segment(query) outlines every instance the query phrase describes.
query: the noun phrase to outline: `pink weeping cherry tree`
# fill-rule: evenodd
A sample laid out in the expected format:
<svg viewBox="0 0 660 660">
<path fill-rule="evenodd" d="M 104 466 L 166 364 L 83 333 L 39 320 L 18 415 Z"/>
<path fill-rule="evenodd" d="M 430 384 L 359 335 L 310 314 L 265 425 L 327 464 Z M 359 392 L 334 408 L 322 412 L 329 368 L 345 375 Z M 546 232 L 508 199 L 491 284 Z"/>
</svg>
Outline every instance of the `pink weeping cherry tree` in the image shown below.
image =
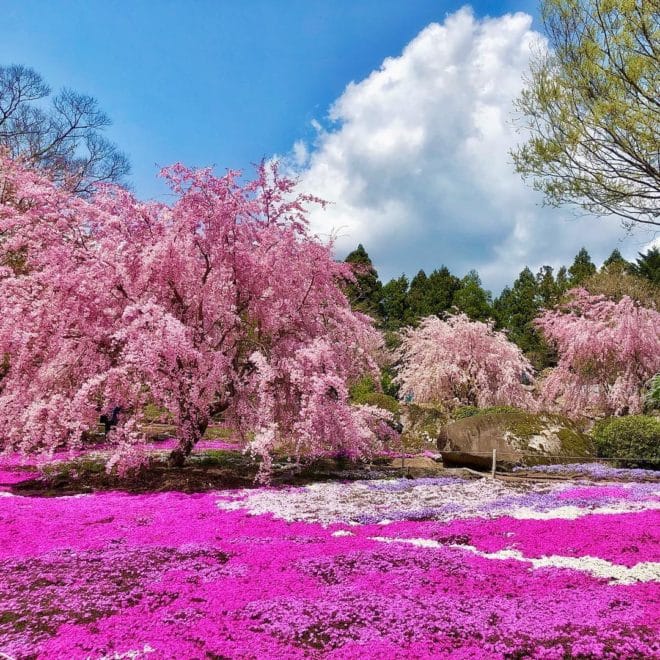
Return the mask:
<svg viewBox="0 0 660 660">
<path fill-rule="evenodd" d="M 180 466 L 213 419 L 221 419 L 248 438 L 268 469 L 271 450 L 283 442 L 298 456 L 338 450 L 354 457 L 370 453 L 389 433 L 386 414 L 375 408 L 350 406 L 346 384 L 366 373 L 377 374 L 376 356 L 382 342 L 367 316 L 352 312 L 340 284 L 353 276 L 346 265 L 333 261 L 330 248 L 316 240 L 308 231 L 304 208 L 316 199 L 295 194 L 294 182 L 279 175 L 276 165 L 259 167 L 255 180 L 242 185 L 235 171 L 218 178 L 208 170 L 190 170 L 178 164 L 162 171 L 176 198 L 172 204 L 142 203 L 120 187 L 104 187 L 89 201 L 71 195 L 7 158 L 0 159 L 0 404 L 0 449 L 30 452 L 78 447 L 102 414 L 119 409 L 118 424 L 109 437 L 128 457 L 141 438 L 140 423 L 145 403 L 152 402 L 170 412 L 176 423 L 178 444 L 170 459 Z"/>
<path fill-rule="evenodd" d="M 567 304 L 557 309 L 545 311 L 535 322 L 549 343 L 556 348 L 559 358 L 558 365 L 543 383 L 541 395 L 544 403 L 558 408 L 573 416 L 584 412 L 619 415 L 641 411 L 643 404 L 642 390 L 645 382 L 660 370 L 660 313 L 654 309 L 644 308 L 625 295 L 618 303 L 601 295 L 592 295 L 582 288 L 570 290 Z"/>
<path fill-rule="evenodd" d="M 402 344 L 398 350 L 399 372 L 395 380 L 401 387 L 402 392 L 411 394 L 416 402 L 440 404 L 450 409 L 460 405 L 488 406 L 493 405 L 511 405 L 529 408 L 533 406 L 532 398 L 524 383 L 532 380 L 533 368 L 518 347 L 507 339 L 503 333 L 494 330 L 492 322 L 471 321 L 465 314 L 459 314 L 443 320 L 435 316 L 424 318 L 418 327 L 405 329 L 402 334 Z"/>
</svg>

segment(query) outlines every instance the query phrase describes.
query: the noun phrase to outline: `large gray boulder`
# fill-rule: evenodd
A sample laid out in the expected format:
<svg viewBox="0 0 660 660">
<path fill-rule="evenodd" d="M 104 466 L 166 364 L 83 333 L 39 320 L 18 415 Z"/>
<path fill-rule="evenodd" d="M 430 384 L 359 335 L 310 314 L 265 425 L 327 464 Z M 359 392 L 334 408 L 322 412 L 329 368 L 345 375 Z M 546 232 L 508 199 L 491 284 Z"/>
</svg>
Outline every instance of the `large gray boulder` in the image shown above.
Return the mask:
<svg viewBox="0 0 660 660">
<path fill-rule="evenodd" d="M 438 434 L 437 446 L 445 465 L 487 468 L 491 466 L 493 449 L 497 449 L 497 462 L 499 467 L 562 462 L 577 462 L 581 458 L 589 458 L 594 452 L 591 439 L 580 431 L 574 423 L 562 416 L 551 414 L 533 414 L 519 411 L 480 414 L 457 420 L 444 426 Z M 576 457 L 572 461 L 567 457 Z"/>
</svg>

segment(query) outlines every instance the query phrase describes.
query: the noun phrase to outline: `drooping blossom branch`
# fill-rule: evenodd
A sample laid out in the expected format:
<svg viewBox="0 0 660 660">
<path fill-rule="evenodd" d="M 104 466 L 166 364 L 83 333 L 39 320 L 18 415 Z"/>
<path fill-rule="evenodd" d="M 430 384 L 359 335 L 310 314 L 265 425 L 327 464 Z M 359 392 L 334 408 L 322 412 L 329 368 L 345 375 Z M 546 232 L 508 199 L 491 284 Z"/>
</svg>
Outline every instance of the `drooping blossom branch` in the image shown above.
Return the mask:
<svg viewBox="0 0 660 660">
<path fill-rule="evenodd" d="M 531 383 L 533 368 L 517 346 L 508 340 L 503 333 L 495 331 L 492 324 L 471 320 L 463 313 L 443 319 L 434 316 L 423 319 L 418 327 L 404 330 L 398 356 L 401 365 L 396 381 L 406 394 L 411 393 L 416 402 L 441 404 L 449 408 L 461 405 L 489 406 L 494 405 L 514 405 L 528 408 L 533 406 L 532 398 L 524 383 Z"/>
<path fill-rule="evenodd" d="M 589 410 L 595 414 L 622 414 L 639 412 L 643 408 L 642 389 L 645 382 L 660 370 L 660 313 L 656 310 L 642 307 L 626 296 L 617 302 L 600 295 L 592 295 L 582 288 L 570 290 L 568 303 L 561 308 L 546 311 L 537 319 L 536 324 L 551 345 L 557 349 L 559 357 L 558 365 L 544 382 L 542 388 L 542 399 L 548 405 L 553 405 L 571 414 L 579 414 Z"/>
<path fill-rule="evenodd" d="M 4 157 L 0 162 L 0 189 L 5 190 L 0 208 L 0 348 L 5 373 L 0 382 L 0 447 L 27 452 L 79 446 L 85 434 L 104 412 L 120 408 L 119 424 L 111 433 L 122 446 L 139 440 L 139 420 L 147 400 L 170 411 L 175 421 L 179 443 L 171 459 L 179 465 L 203 435 L 210 420 L 220 418 L 241 433 L 255 434 L 254 446 L 264 457 L 277 443 L 292 443 L 298 455 L 337 448 L 359 456 L 379 443 L 374 430 L 382 426 L 382 415 L 349 405 L 346 383 L 365 373 L 376 373 L 375 356 L 382 342 L 368 317 L 352 312 L 339 284 L 353 275 L 345 264 L 334 262 L 330 246 L 319 243 L 308 231 L 305 211 L 314 198 L 296 194 L 295 182 L 280 176 L 276 166 L 259 166 L 255 180 L 242 185 L 235 171 L 218 178 L 209 170 L 190 170 L 178 164 L 162 171 L 177 198 L 172 205 L 140 202 L 122 188 L 104 187 L 88 201 L 70 195 L 39 175 Z"/>
</svg>

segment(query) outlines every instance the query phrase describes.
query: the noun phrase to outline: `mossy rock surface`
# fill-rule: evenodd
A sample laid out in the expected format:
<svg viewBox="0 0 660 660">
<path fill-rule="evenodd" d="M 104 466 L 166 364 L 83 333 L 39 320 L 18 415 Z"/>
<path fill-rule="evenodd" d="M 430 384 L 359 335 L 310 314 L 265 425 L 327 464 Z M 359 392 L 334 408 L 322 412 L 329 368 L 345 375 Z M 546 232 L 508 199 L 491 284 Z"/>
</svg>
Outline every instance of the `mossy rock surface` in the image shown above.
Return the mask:
<svg viewBox="0 0 660 660">
<path fill-rule="evenodd" d="M 401 420 L 403 427 L 402 439 L 404 448 L 410 451 L 419 451 L 432 448 L 435 441 L 442 428 L 448 422 L 448 414 L 446 410 L 440 407 L 429 404 L 402 404 Z"/>
<path fill-rule="evenodd" d="M 535 465 L 547 463 L 569 462 L 594 456 L 593 441 L 568 419 L 560 415 L 546 413 L 536 414 L 516 410 L 503 412 L 491 412 L 463 418 L 452 422 L 443 427 L 438 435 L 437 448 L 442 453 L 445 464 L 462 465 L 485 468 L 491 466 L 493 449 L 497 450 L 497 461 L 499 466 L 518 465 Z"/>
</svg>

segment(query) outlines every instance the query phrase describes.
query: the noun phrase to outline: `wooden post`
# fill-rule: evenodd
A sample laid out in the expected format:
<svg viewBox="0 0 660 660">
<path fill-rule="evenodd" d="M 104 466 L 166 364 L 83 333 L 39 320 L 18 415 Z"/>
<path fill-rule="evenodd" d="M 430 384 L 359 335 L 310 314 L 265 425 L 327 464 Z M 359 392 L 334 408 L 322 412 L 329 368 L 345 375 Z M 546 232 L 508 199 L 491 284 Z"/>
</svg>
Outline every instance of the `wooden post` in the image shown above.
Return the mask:
<svg viewBox="0 0 660 660">
<path fill-rule="evenodd" d="M 496 448 L 494 448 L 492 452 L 492 458 L 491 479 L 495 479 L 496 470 L 497 452 Z"/>
</svg>

